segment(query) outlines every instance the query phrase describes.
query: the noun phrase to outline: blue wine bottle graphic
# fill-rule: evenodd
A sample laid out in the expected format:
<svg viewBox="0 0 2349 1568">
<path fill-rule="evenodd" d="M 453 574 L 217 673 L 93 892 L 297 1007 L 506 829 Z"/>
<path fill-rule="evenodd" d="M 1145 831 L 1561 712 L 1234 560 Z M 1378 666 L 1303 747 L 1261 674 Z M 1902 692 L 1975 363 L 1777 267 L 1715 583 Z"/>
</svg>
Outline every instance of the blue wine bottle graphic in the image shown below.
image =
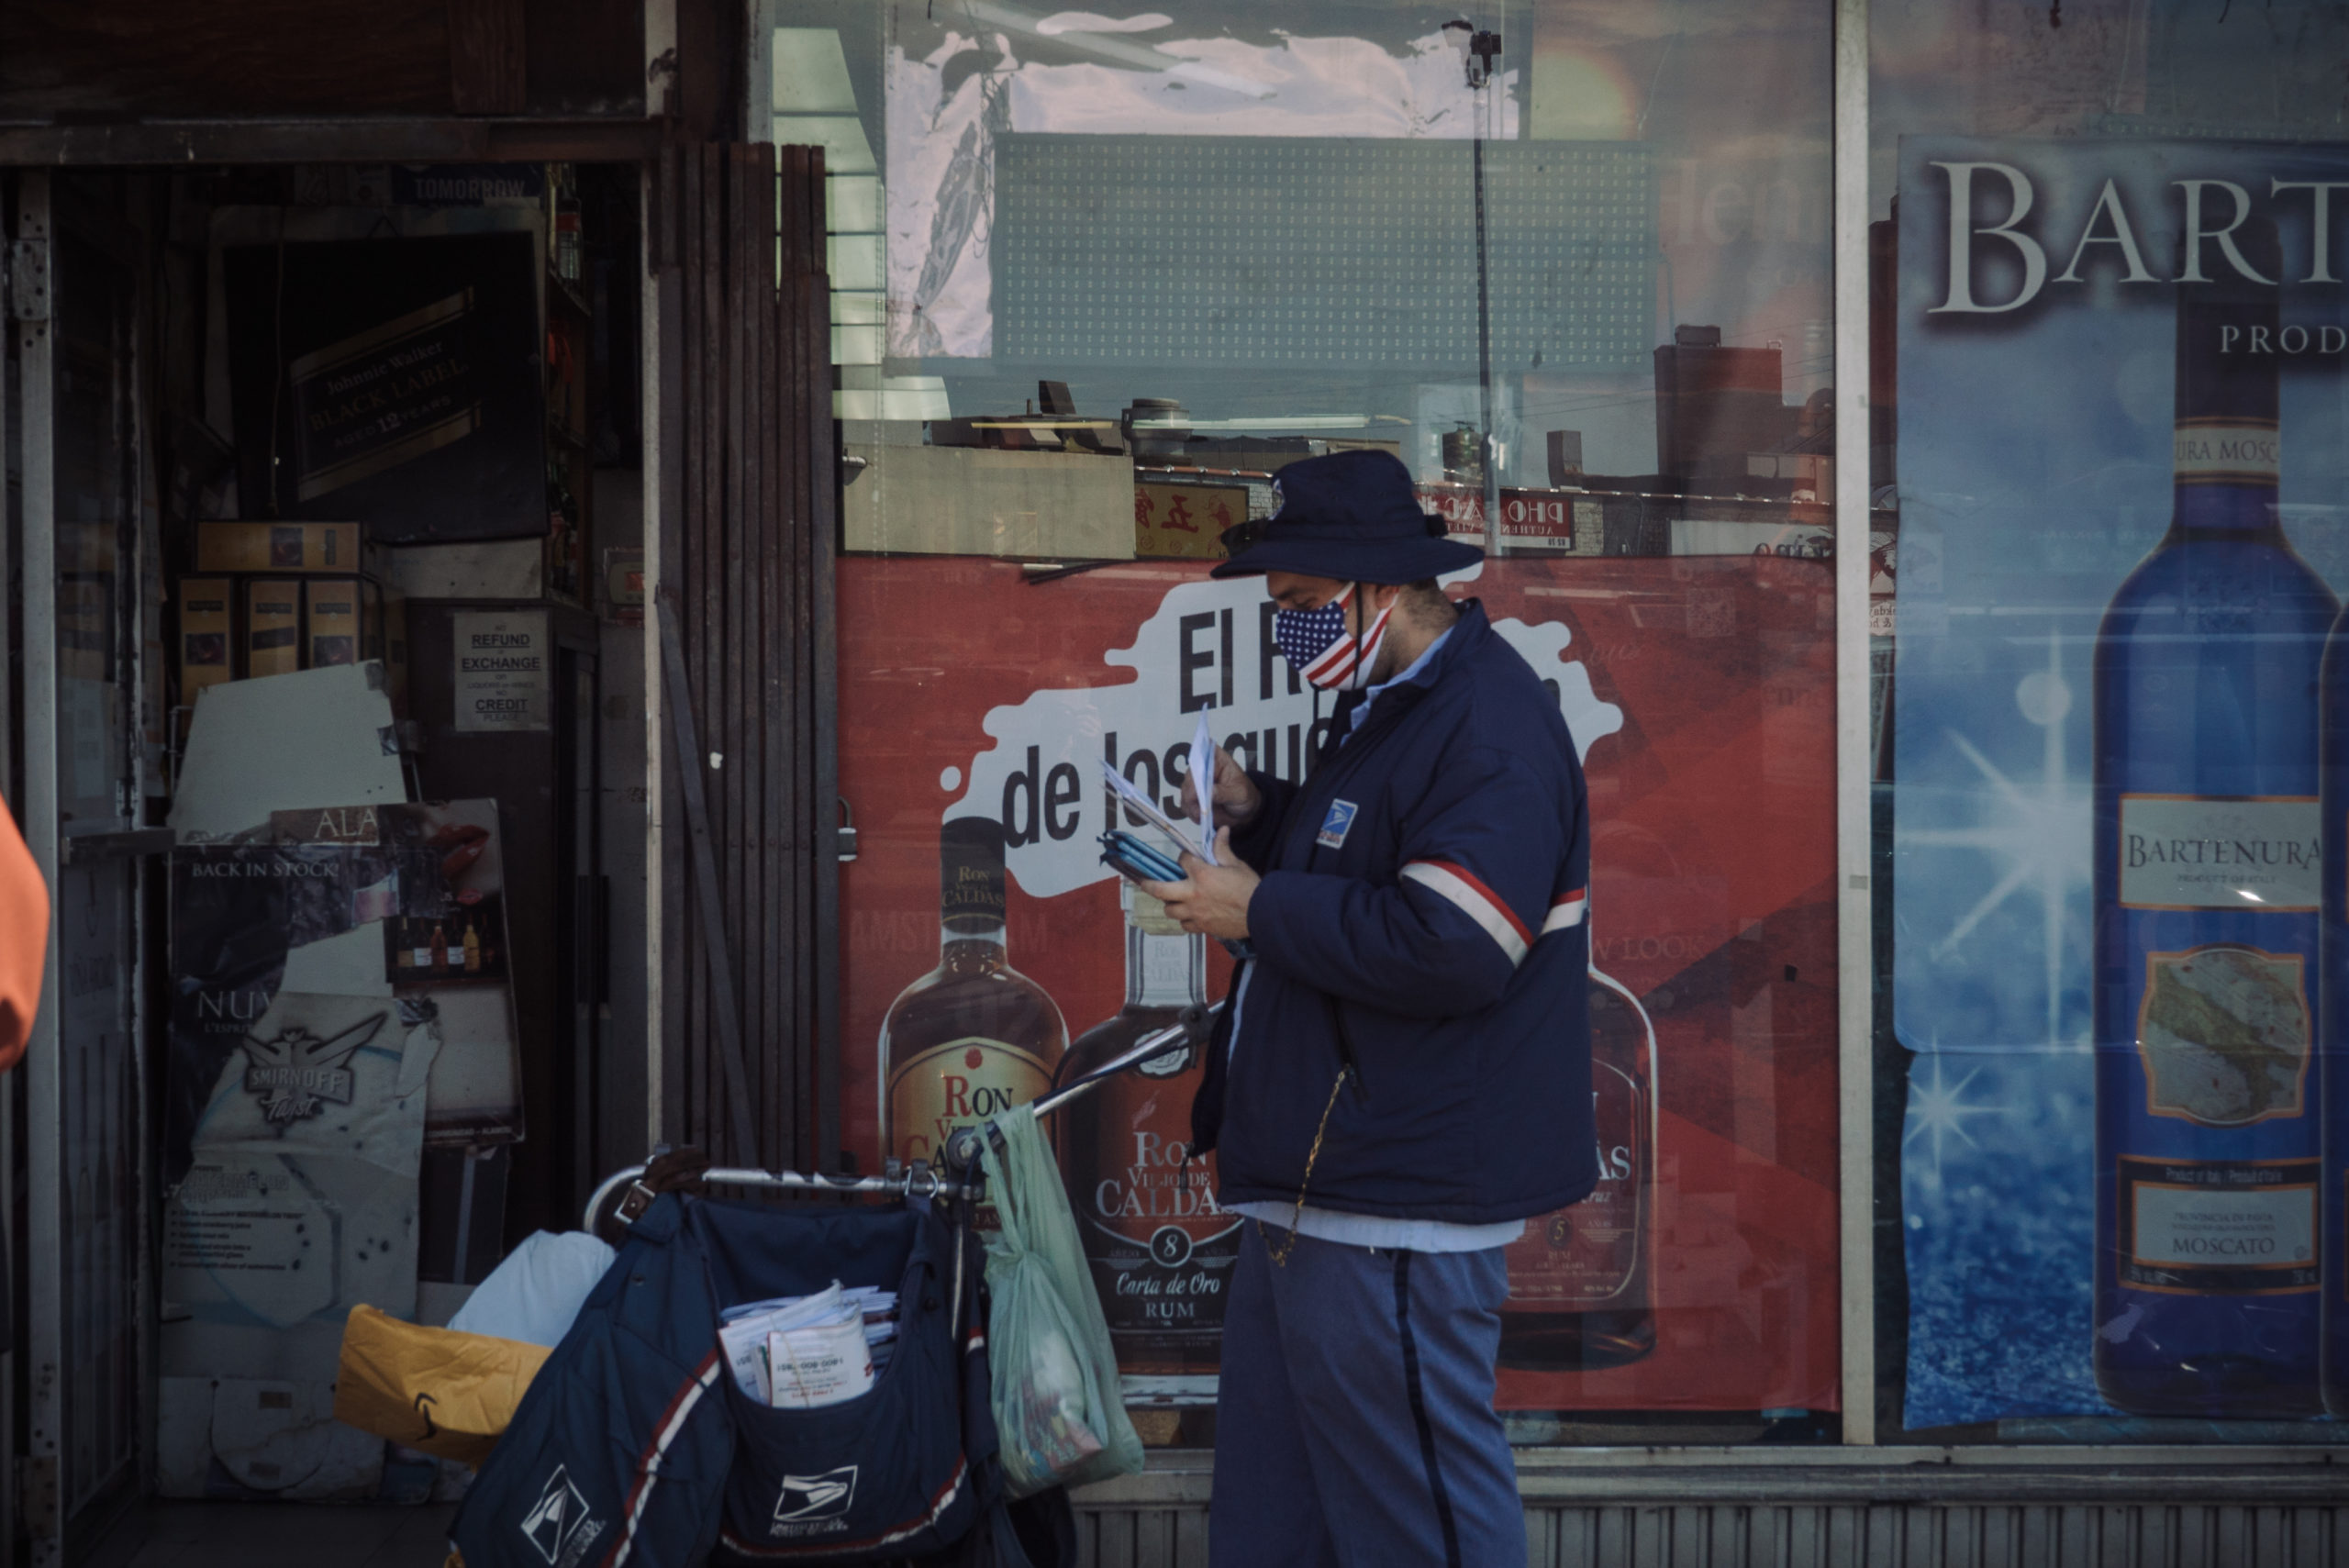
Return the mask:
<svg viewBox="0 0 2349 1568">
<path fill-rule="evenodd" d="M 2278 516 L 2277 294 L 2275 288 L 2224 281 L 2178 285 L 2173 525 L 2108 606 L 2095 649 L 2096 1377 L 2106 1399 L 2130 1413 L 2211 1418 L 2291 1418 L 2317 1414 L 2321 1305 L 2320 1086 L 2315 1038 L 2321 995 L 2319 675 L 2335 598 L 2286 540 Z M 2257 266 L 2273 232 L 2243 247 Z"/>
</svg>

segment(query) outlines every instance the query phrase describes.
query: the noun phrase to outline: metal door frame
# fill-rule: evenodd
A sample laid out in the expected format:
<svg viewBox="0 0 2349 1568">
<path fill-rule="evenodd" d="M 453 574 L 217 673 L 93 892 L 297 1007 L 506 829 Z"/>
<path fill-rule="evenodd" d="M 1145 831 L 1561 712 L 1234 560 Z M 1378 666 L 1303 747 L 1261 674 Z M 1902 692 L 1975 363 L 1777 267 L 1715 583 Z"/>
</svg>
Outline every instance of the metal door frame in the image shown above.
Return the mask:
<svg viewBox="0 0 2349 1568">
<path fill-rule="evenodd" d="M 128 894 L 128 1042 L 135 1243 L 130 1284 L 137 1404 L 127 1460 L 94 1485 L 73 1513 L 61 1488 L 72 1409 L 64 1366 L 71 1279 L 64 1227 L 67 1146 L 61 1060 L 61 932 L 52 917 L 45 960 L 42 995 L 21 1076 L 26 1113 L 26 1452 L 19 1462 L 18 1507 L 36 1568 L 61 1562 L 84 1515 L 113 1502 L 134 1504 L 151 1468 L 154 1351 L 151 1184 L 144 995 L 149 933 L 137 882 Z M 117 828 L 74 856 L 61 828 L 57 574 L 55 259 L 61 228 L 50 175 L 27 170 L 18 174 L 8 317 L 18 344 L 23 747 L 25 837 L 57 906 L 61 873 L 73 860 L 139 853 L 144 836 Z M 139 385 L 142 272 L 127 232 L 75 216 L 73 232 L 125 270 L 132 289 L 117 385 L 126 387 L 125 460 L 130 547 L 116 562 L 116 580 L 138 594 L 143 582 L 144 428 Z M 134 728 L 144 686 L 142 638 L 117 617 L 116 681 Z M 135 821 L 144 798 L 141 752 L 126 736 L 130 788 L 116 815 Z"/>
<path fill-rule="evenodd" d="M 52 250 L 50 178 L 29 172 L 18 179 L 10 313 L 17 339 L 22 620 L 24 821 L 26 841 L 46 883 L 54 889 L 60 860 L 56 629 L 53 375 L 47 300 L 28 298 L 34 250 L 44 272 Z M 35 1563 L 61 1558 L 56 1459 L 61 1396 L 57 1373 L 64 1307 L 53 1272 L 44 1282 L 33 1265 L 61 1256 L 57 1162 L 61 1097 L 53 1064 L 59 1052 L 60 940 L 52 920 L 44 960 L 41 996 L 22 1068 L 27 1113 L 26 1356 L 27 1453 L 18 1459 L 20 1508 Z"/>
<path fill-rule="evenodd" d="M 1833 119 L 1831 156 L 1834 354 L 1834 487 L 1831 497 L 1835 529 L 1837 923 L 1838 954 L 1838 1080 L 1842 1441 L 1854 1447 L 1876 1444 L 1877 1404 L 1874 1099 L 1874 984 L 1869 675 L 1869 502 L 1868 95 L 1870 0 L 1833 0 Z"/>
<path fill-rule="evenodd" d="M 553 741 L 558 782 L 568 779 L 568 788 L 558 788 L 557 904 L 558 959 L 566 981 L 560 1005 L 564 1010 L 568 1085 L 559 1092 L 557 1104 L 568 1106 L 559 1135 L 569 1146 L 557 1178 L 572 1192 L 574 1207 L 618 1156 L 601 1149 L 600 1093 L 607 1073 L 605 919 L 600 819 L 601 642 L 592 625 L 581 634 L 554 633 Z"/>
<path fill-rule="evenodd" d="M 19 787 L 15 731 L 18 683 L 26 676 L 23 662 L 7 658 L 18 613 L 10 585 L 21 528 L 6 492 L 13 418 L 21 417 L 21 409 L 12 412 L 12 351 L 19 333 L 16 317 L 23 307 L 16 295 L 25 284 L 13 276 L 15 251 L 6 241 L 17 233 L 10 206 L 17 193 L 11 183 L 0 178 L 0 331 L 7 335 L 0 343 L 0 658 L 8 667 L 0 679 L 0 810 L 16 810 L 20 831 L 31 826 L 25 792 Z M 0 1316 L 6 1318 L 6 1334 L 0 1334 L 0 1562 L 14 1565 L 19 1524 L 17 1445 L 19 1369 L 17 1285 L 27 1253 L 18 1248 L 17 1160 L 20 1073 L 0 1073 Z M 45 964 L 44 982 L 50 980 L 53 962 Z"/>
</svg>

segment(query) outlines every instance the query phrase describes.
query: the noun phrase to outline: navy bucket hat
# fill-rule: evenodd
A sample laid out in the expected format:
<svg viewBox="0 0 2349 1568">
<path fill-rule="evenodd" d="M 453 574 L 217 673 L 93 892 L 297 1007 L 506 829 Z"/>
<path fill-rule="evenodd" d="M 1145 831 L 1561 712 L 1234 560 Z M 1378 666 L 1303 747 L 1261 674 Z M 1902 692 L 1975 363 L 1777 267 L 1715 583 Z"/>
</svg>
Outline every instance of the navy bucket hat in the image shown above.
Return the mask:
<svg viewBox="0 0 2349 1568">
<path fill-rule="evenodd" d="M 1225 535 L 1233 557 L 1213 567 L 1211 576 L 1224 578 L 1282 571 L 1378 585 L 1419 583 L 1482 561 L 1482 549 L 1447 538 L 1442 519 L 1421 510 L 1409 472 L 1396 456 L 1379 450 L 1359 450 L 1303 460 L 1282 467 L 1275 480 L 1277 513 L 1262 523 L 1241 525 Z"/>
</svg>

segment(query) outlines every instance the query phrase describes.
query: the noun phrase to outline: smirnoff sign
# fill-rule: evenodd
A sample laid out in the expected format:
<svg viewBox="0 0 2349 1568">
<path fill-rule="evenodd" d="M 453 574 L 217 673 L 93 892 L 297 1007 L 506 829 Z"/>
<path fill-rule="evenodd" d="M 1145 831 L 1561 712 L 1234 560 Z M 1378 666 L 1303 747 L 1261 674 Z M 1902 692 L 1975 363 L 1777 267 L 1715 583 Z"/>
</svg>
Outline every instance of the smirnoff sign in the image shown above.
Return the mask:
<svg viewBox="0 0 2349 1568">
<path fill-rule="evenodd" d="M 2340 286 L 2348 260 L 2338 228 L 2349 214 L 2349 148 L 2276 148 L 2264 179 L 2209 177 L 2215 144 L 2116 145 L 2111 170 L 2089 170 L 2073 145 L 2037 168 L 2027 145 L 1974 144 L 1978 156 L 1927 157 L 1922 167 L 1940 187 L 1917 195 L 1944 205 L 1946 246 L 1938 300 L 1927 306 L 1927 317 L 2002 316 L 2087 298 L 2099 284 L 2123 290 L 2244 281 L 2266 286 Z M 2223 348 L 2245 353 L 2339 354 L 2349 349 L 2349 331 L 2332 324 L 2287 325 L 2274 339 L 2254 343 L 2247 334 Z M 2273 273 L 2243 248 L 2245 225 L 2273 224 L 2282 246 L 2282 268 Z M 2226 165 L 2240 177 L 2243 149 L 2230 149 Z"/>
</svg>

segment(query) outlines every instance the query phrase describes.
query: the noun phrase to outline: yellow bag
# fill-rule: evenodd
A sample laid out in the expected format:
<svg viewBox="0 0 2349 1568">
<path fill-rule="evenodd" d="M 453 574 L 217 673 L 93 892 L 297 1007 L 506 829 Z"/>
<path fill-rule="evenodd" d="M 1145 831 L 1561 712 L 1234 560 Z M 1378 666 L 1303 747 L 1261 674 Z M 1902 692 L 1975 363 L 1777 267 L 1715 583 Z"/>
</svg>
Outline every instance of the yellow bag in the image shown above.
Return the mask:
<svg viewBox="0 0 2349 1568">
<path fill-rule="evenodd" d="M 335 1391 L 334 1416 L 350 1426 L 435 1455 L 477 1465 L 490 1453 L 551 1348 L 529 1343 L 410 1324 L 362 1304 L 352 1308 L 347 1320 Z"/>
</svg>

